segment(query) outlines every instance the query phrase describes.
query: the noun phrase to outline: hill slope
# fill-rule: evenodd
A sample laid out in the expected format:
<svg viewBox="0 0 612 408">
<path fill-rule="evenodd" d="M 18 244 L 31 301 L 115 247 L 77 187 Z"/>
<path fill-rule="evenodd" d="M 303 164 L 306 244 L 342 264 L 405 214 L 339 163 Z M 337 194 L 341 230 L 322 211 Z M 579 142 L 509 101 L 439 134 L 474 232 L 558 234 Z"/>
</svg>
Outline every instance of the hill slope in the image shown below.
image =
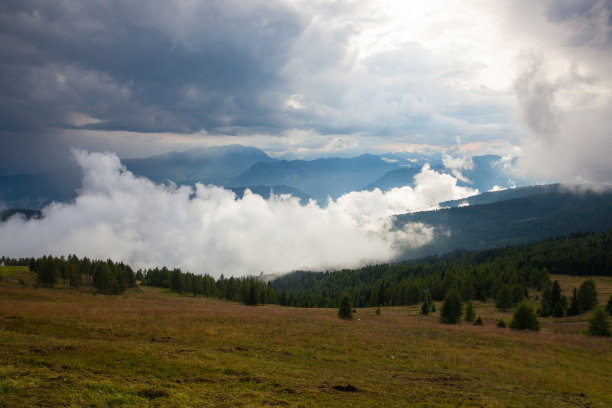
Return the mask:
<svg viewBox="0 0 612 408">
<path fill-rule="evenodd" d="M 436 231 L 436 238 L 432 243 L 416 250 L 404 253 L 404 257 L 415 257 L 448 252 L 458 249 L 474 250 L 526 243 L 561 235 L 566 235 L 577 232 L 591 232 L 612 229 L 612 193 L 592 193 L 576 194 L 568 192 L 551 192 L 486 204 L 399 215 L 395 217 L 395 225 L 399 228 L 407 223 L 418 222 L 433 226 Z"/>
</svg>

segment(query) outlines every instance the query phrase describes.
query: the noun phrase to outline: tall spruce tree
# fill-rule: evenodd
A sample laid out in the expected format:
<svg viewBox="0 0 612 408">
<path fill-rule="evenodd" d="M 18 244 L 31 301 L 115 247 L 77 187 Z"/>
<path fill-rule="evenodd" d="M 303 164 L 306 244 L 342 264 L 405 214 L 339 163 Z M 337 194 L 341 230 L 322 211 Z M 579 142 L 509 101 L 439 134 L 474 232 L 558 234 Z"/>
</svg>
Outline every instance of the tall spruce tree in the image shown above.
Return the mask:
<svg viewBox="0 0 612 408">
<path fill-rule="evenodd" d="M 256 306 L 258 302 L 258 296 L 257 289 L 255 284 L 252 280 L 249 284 L 247 294 L 244 300 L 244 304 L 252 306 Z"/>
<path fill-rule="evenodd" d="M 577 289 L 575 288 L 574 287 L 572 296 L 570 300 L 570 305 L 567 311 L 567 315 L 569 316 L 573 316 L 578 315 L 581 313 L 580 307 L 578 301 L 577 293 Z"/>
<path fill-rule="evenodd" d="M 578 301 L 580 308 L 583 312 L 594 309 L 597 304 L 597 292 L 595 282 L 591 279 L 586 279 L 580 286 L 578 290 Z"/>
</svg>

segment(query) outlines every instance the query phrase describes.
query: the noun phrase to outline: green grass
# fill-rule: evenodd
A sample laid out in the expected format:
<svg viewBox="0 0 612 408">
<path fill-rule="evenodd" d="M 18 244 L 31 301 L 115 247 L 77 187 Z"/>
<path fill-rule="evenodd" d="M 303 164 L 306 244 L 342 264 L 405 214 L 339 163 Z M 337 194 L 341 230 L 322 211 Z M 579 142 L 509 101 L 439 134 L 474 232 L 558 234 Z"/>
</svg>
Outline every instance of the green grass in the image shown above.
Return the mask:
<svg viewBox="0 0 612 408">
<path fill-rule="evenodd" d="M 383 308 L 378 317 L 374 308 L 358 309 L 353 322 L 337 318 L 337 309 L 304 309 L 273 306 L 246 307 L 239 304 L 197 297 L 170 295 L 167 291 L 146 287 L 128 292 L 126 296 L 106 296 L 70 290 L 24 287 L 13 281 L 1 280 L 0 289 L 0 406 L 180 407 L 184 406 L 213 407 L 383 407 L 526 407 L 612 407 L 612 340 L 558 331 L 554 322 L 544 321 L 539 333 L 519 332 L 494 328 L 498 312 L 489 304 L 476 304 L 476 313 L 483 316 L 485 327 L 468 324 L 449 326 L 438 324 L 438 315 L 419 316 L 416 307 Z M 341 391 L 351 384 L 355 392 Z"/>
<path fill-rule="evenodd" d="M 22 272 L 30 272 L 29 267 L 30 266 L 0 266 L 0 276 L 9 276 Z"/>
</svg>

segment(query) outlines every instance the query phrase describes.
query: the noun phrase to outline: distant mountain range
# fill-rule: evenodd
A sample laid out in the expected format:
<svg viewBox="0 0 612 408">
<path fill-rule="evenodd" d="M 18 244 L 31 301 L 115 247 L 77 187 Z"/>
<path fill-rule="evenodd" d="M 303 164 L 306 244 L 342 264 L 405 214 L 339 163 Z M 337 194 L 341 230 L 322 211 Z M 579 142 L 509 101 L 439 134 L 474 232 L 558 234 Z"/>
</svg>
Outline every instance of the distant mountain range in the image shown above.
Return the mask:
<svg viewBox="0 0 612 408">
<path fill-rule="evenodd" d="M 261 150 L 253 147 L 238 145 L 230 145 L 228 146 L 190 149 L 183 152 L 172 152 L 140 159 L 126 159 L 121 162 L 133 173 L 140 176 L 146 177 L 155 182 L 171 181 L 177 184 L 194 184 L 198 182 L 204 184 L 211 184 L 225 186 L 231 178 L 247 170 L 257 163 L 271 163 L 277 161 Z"/>
<path fill-rule="evenodd" d="M 351 191 L 379 189 L 385 191 L 398 187 L 414 185 L 414 177 L 426 162 L 436 171 L 450 173 L 444 166 L 440 155 L 427 156 L 419 153 L 386 153 L 378 156 L 367 154 L 351 158 L 324 158 L 313 160 L 279 160 L 272 158 L 260 149 L 238 145 L 192 149 L 182 152 L 173 152 L 140 159 L 126 159 L 121 162 L 133 173 L 159 183 L 172 182 L 181 185 L 192 185 L 196 183 L 211 184 L 227 187 L 241 194 L 245 188 L 267 197 L 271 190 L 296 195 L 303 203 L 312 197 L 324 206 L 329 196 L 334 199 Z M 0 201 L 10 208 L 23 208 L 40 209 L 52 201 L 69 201 L 75 198 L 77 190 L 80 186 L 81 173 L 77 166 L 41 173 L 5 176 L 0 177 Z M 459 181 L 459 184 L 486 192 L 495 186 L 507 187 L 512 183 L 499 164 L 501 158 L 497 156 L 477 156 L 472 158 L 474 167 L 461 173 L 469 181 Z"/>
</svg>

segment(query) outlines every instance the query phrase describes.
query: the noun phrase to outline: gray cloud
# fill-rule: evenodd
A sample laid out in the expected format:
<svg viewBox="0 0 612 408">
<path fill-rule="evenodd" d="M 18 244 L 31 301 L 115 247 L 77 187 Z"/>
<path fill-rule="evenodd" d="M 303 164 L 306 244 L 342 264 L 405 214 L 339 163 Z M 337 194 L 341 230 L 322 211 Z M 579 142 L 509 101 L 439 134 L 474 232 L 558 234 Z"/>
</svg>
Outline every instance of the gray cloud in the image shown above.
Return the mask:
<svg viewBox="0 0 612 408">
<path fill-rule="evenodd" d="M 262 106 L 275 105 L 264 98 L 266 90 L 279 81 L 278 70 L 293 39 L 301 30 L 304 23 L 290 8 L 274 2 L 229 2 L 214 1 L 191 3 L 176 1 L 99 2 L 85 3 L 33 1 L 5 2 L 0 11 L 0 23 L 3 39 L 2 90 L 2 126 L 4 130 L 37 129 L 53 126 L 71 126 L 71 116 L 76 111 L 101 120 L 86 127 L 111 130 L 162 131 L 186 132 L 227 125 L 257 126 Z"/>
<path fill-rule="evenodd" d="M 513 20 L 528 32 L 538 31 L 542 35 L 535 42 L 532 52 L 523 56 L 515 84 L 515 89 L 522 119 L 530 133 L 521 141 L 521 150 L 516 163 L 519 174 L 541 181 L 559 181 L 567 183 L 585 183 L 597 187 L 611 186 L 612 164 L 608 157 L 612 149 L 612 131 L 609 116 L 612 111 L 612 42 L 610 42 L 612 1 L 551 1 L 544 4 L 545 18 L 541 20 L 525 17 L 528 24 L 521 26 L 518 17 Z"/>
<path fill-rule="evenodd" d="M 383 27 L 390 16 L 374 3 L 337 3 L 265 1 L 142 1 L 50 2 L 42 0 L 7 1 L 0 3 L 0 131 L 15 141 L 33 145 L 28 135 L 38 133 L 65 145 L 59 150 L 68 150 L 66 139 L 57 139 L 58 129 L 143 132 L 167 132 L 209 135 L 267 135 L 284 137 L 293 130 L 310 131 L 334 139 L 340 136 L 351 136 L 367 149 L 364 137 L 381 137 L 414 143 L 443 143 L 459 134 L 479 141 L 508 135 L 507 100 L 503 95 L 464 91 L 447 84 L 457 79 L 466 79 L 482 66 L 463 61 L 459 50 L 455 56 L 426 49 L 417 40 L 392 39 L 398 43 L 387 50 L 374 50 L 366 57 L 357 43 L 366 31 Z M 121 150 L 118 142 L 107 149 Z"/>
</svg>

